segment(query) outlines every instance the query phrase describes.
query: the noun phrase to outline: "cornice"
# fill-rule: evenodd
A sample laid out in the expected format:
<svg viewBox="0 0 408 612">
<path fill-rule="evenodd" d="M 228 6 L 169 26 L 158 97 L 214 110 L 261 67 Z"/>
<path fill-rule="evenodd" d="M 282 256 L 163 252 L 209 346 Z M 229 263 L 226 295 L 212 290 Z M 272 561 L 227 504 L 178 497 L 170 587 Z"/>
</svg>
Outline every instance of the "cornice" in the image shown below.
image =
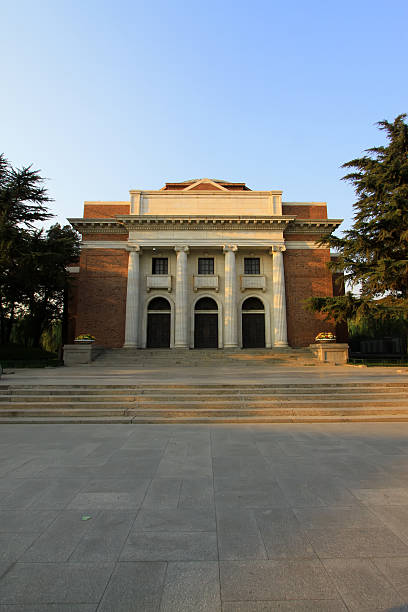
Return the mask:
<svg viewBox="0 0 408 612">
<path fill-rule="evenodd" d="M 91 233 L 112 234 L 126 234 L 128 233 L 124 225 L 115 218 L 96 219 L 88 218 L 68 218 L 69 223 L 81 234 Z"/>
<path fill-rule="evenodd" d="M 291 216 L 206 216 L 173 216 L 163 215 L 159 216 L 145 215 L 121 215 L 116 217 L 127 229 L 132 230 L 142 229 L 149 230 L 164 230 L 168 229 L 189 230 L 217 230 L 221 227 L 231 229 L 277 229 L 282 230 L 286 228 L 290 222 L 294 221 L 295 217 Z"/>
<path fill-rule="evenodd" d="M 236 191 L 227 189 L 224 191 L 217 188 L 213 190 L 177 190 L 179 189 L 171 190 L 149 190 L 145 191 L 141 190 L 130 190 L 129 194 L 139 194 L 142 196 L 161 196 L 165 197 L 178 195 L 177 196 L 192 198 L 191 196 L 202 198 L 209 195 L 223 197 L 246 197 L 246 198 L 275 195 L 276 196 L 281 196 L 283 192 L 280 190 L 258 191 Z"/>
<path fill-rule="evenodd" d="M 319 234 L 324 235 L 332 232 L 339 227 L 343 220 L 341 219 L 320 219 L 322 220 L 314 219 L 295 219 L 285 230 L 285 234 Z"/>
<path fill-rule="evenodd" d="M 155 231 L 160 230 L 185 230 L 189 231 L 229 229 L 246 230 L 282 230 L 287 234 L 319 234 L 324 235 L 333 231 L 338 228 L 343 220 L 337 219 L 298 219 L 294 216 L 222 216 L 169 216 L 163 215 L 159 216 L 143 215 L 119 215 L 114 218 L 97 219 L 87 218 L 72 218 L 68 220 L 75 229 L 82 234 L 96 233 L 107 234 L 126 234 L 130 231 L 141 230 Z"/>
</svg>

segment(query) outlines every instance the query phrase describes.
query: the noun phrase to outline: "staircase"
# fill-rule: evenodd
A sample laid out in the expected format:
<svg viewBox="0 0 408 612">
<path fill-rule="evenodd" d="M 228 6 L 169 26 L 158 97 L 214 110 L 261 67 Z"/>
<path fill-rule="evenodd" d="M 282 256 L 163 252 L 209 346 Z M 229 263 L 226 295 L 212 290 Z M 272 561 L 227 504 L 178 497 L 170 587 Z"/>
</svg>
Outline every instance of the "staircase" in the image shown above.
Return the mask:
<svg viewBox="0 0 408 612">
<path fill-rule="evenodd" d="M 408 383 L 358 383 L 308 384 L 154 384 L 116 385 L 112 384 L 40 385 L 17 384 L 0 386 L 0 423 L 135 423 L 185 423 L 196 424 L 235 423 L 319 423 L 353 421 L 367 422 L 398 421 L 408 421 Z"/>
<path fill-rule="evenodd" d="M 160 367 L 168 367 L 184 365 L 190 367 L 203 367 L 217 364 L 229 366 L 234 365 L 253 365 L 254 362 L 259 363 L 283 365 L 291 364 L 296 365 L 310 365 L 316 362 L 314 356 L 308 348 L 302 349 L 283 348 L 263 349 L 178 349 L 148 349 L 119 348 L 115 349 L 104 349 L 91 365 L 95 367 L 123 368 L 128 366 L 145 368 Z"/>
</svg>

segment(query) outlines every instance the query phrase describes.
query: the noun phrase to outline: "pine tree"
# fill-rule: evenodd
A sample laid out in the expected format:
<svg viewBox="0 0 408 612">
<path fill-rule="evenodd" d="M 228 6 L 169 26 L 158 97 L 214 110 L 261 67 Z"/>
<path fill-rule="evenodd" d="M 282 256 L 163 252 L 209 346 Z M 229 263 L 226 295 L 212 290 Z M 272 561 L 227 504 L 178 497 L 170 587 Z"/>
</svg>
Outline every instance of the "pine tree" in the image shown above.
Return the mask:
<svg viewBox="0 0 408 612">
<path fill-rule="evenodd" d="M 385 120 L 378 122 L 379 129 L 385 131 L 388 142 L 386 146 L 373 147 L 365 151 L 366 155 L 347 162 L 342 167 L 352 171 L 342 178 L 354 186 L 357 198 L 353 206 L 355 211 L 353 227 L 341 237 L 326 236 L 321 243 L 337 250 L 338 256 L 331 267 L 344 272 L 345 280 L 353 287 L 358 287 L 360 296 L 356 297 L 351 294 L 334 298 L 312 298 L 307 305 L 312 310 L 322 312 L 338 321 L 354 318 L 371 317 L 379 319 L 399 318 L 408 312 L 408 127 L 405 114 L 401 114 L 391 123 Z"/>
<path fill-rule="evenodd" d="M 67 266 L 79 256 L 79 243 L 77 234 L 70 226 L 60 227 L 57 223 L 46 232 L 36 227 L 36 223 L 50 219 L 53 215 L 48 211 L 47 204 L 51 201 L 44 186 L 44 180 L 36 170 L 32 170 L 31 166 L 15 169 L 1 153 L 0 158 L 0 344 L 9 344 L 13 327 L 16 321 L 25 319 L 34 345 L 38 345 L 41 334 L 54 320 L 61 318 L 68 281 Z"/>
</svg>

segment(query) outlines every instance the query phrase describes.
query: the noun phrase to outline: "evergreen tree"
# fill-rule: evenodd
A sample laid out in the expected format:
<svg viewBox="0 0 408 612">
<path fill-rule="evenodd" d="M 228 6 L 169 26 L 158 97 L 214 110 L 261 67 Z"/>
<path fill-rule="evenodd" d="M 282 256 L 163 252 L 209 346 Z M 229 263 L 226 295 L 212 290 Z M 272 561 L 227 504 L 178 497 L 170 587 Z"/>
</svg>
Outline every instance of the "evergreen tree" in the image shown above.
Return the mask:
<svg viewBox="0 0 408 612">
<path fill-rule="evenodd" d="M 44 186 L 44 180 L 38 171 L 32 170 L 31 166 L 20 169 L 14 169 L 2 153 L 0 159 L 0 343 L 5 344 L 9 343 L 12 329 L 16 319 L 25 319 L 26 327 L 34 346 L 38 346 L 41 334 L 55 318 L 61 318 L 65 294 L 68 282 L 67 266 L 78 257 L 79 251 L 77 233 L 69 226 L 54 225 L 46 232 L 34 226 L 37 222 L 46 220 L 54 216 L 47 210 L 47 204 L 51 201 Z"/>
<path fill-rule="evenodd" d="M 341 237 L 331 235 L 324 238 L 321 243 L 337 250 L 338 256 L 331 265 L 332 269 L 343 271 L 345 279 L 352 286 L 359 288 L 359 296 L 348 295 L 332 298 L 311 298 L 308 302 L 308 309 L 321 312 L 337 321 L 351 319 L 374 318 L 378 319 L 399 318 L 407 313 L 408 301 L 408 126 L 405 120 L 407 115 L 401 114 L 391 123 L 385 120 L 377 124 L 386 134 L 388 145 L 368 149 L 363 157 L 354 159 L 342 166 L 351 171 L 342 178 L 354 186 L 357 198 L 353 206 L 355 211 L 353 227 Z"/>
</svg>

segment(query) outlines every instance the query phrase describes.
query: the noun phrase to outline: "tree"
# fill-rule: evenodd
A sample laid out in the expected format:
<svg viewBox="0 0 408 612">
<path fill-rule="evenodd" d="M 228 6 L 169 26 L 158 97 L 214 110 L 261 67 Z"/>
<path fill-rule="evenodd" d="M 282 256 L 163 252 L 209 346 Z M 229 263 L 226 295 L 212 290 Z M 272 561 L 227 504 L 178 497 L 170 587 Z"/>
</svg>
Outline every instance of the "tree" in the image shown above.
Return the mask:
<svg viewBox="0 0 408 612">
<path fill-rule="evenodd" d="M 352 170 L 342 178 L 354 186 L 357 199 L 353 206 L 355 211 L 353 227 L 341 237 L 333 235 L 325 236 L 321 243 L 337 250 L 338 255 L 330 267 L 344 273 L 345 280 L 353 287 L 359 287 L 359 297 L 352 294 L 333 298 L 311 298 L 308 302 L 308 309 L 324 313 L 338 322 L 354 318 L 396 319 L 406 316 L 408 304 L 408 127 L 405 114 L 401 114 L 391 123 L 385 120 L 378 122 L 379 129 L 386 133 L 388 145 L 368 149 L 363 157 L 354 159 L 346 163 L 341 167 Z"/>
<path fill-rule="evenodd" d="M 35 224 L 53 217 L 45 205 L 52 200 L 48 197 L 41 174 L 30 166 L 19 169 L 13 168 L 4 155 L 0 155 L 0 339 L 2 344 L 8 343 L 14 323 L 18 317 L 27 320 L 34 346 L 38 346 L 41 334 L 55 317 L 61 316 L 68 279 L 66 266 L 78 257 L 78 240 L 76 232 L 69 226 L 54 225 L 46 232 L 37 228 Z"/>
<path fill-rule="evenodd" d="M 36 232 L 31 236 L 31 247 L 23 261 L 25 282 L 24 291 L 24 302 L 26 307 L 28 327 L 33 346 L 39 346 L 41 335 L 50 325 L 54 321 L 61 318 L 65 299 L 65 294 L 69 281 L 69 275 L 67 271 L 67 265 L 76 259 L 79 255 L 78 239 L 76 234 L 70 226 L 61 227 L 58 223 L 45 232 L 41 230 Z"/>
<path fill-rule="evenodd" d="M 50 200 L 43 185 L 44 181 L 38 171 L 34 171 L 30 166 L 19 169 L 14 169 L 4 155 L 0 153 L 0 336 L 2 344 L 8 342 L 13 324 L 18 311 L 18 303 L 23 298 L 22 291 L 24 283 L 21 282 L 21 259 L 27 253 L 34 223 L 45 220 L 52 216 L 46 209 L 46 205 Z"/>
</svg>

